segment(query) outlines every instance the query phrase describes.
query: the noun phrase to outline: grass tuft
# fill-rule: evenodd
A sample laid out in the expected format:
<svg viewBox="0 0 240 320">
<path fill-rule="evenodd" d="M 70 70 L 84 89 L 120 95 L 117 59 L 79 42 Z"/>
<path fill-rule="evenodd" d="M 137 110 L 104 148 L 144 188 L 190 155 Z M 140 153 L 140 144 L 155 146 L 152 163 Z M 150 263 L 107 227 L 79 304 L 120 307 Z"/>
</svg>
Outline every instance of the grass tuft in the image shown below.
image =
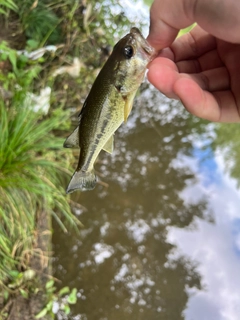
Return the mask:
<svg viewBox="0 0 240 320">
<path fill-rule="evenodd" d="M 68 112 L 59 109 L 50 116 L 44 119 L 41 115 L 33 112 L 31 105 L 25 105 L 23 99 L 16 103 L 15 101 L 13 105 L 6 106 L 2 100 L 0 104 L 0 217 L 0 258 L 1 262 L 0 267 L 0 283 L 3 282 L 7 275 L 7 270 L 12 270 L 21 259 L 21 253 L 32 248 L 35 235 L 35 225 L 38 212 L 44 210 L 51 213 L 61 224 L 63 231 L 67 230 L 58 214 L 62 214 L 67 221 L 72 225 L 76 226 L 79 222 L 72 214 L 66 197 L 64 187 L 64 178 L 67 174 L 68 160 L 62 146 L 63 139 L 55 136 L 53 132 L 66 122 L 68 118 Z"/>
<path fill-rule="evenodd" d="M 11 10 L 15 11 L 16 13 L 18 9 L 18 8 L 16 4 L 15 5 L 14 1 L 10 0 L 0 0 L 0 14 L 2 14 L 6 16 L 8 15 L 8 11 Z"/>
</svg>

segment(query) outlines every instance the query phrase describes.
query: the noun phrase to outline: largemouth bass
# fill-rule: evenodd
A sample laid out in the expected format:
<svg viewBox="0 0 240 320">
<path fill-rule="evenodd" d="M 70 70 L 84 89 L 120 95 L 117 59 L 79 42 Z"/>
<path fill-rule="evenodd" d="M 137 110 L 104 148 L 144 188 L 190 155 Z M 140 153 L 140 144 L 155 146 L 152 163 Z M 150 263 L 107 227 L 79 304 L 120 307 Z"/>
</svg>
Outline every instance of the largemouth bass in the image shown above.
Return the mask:
<svg viewBox="0 0 240 320">
<path fill-rule="evenodd" d="M 154 49 L 148 43 L 137 28 L 132 28 L 129 34 L 124 37 L 115 45 L 111 54 L 98 75 L 85 101 L 79 116 L 79 125 L 65 141 L 64 146 L 68 148 L 75 147 L 80 148 L 80 153 L 78 165 L 76 170 L 72 177 L 66 192 L 70 193 L 78 189 L 82 191 L 94 189 L 96 183 L 96 176 L 94 172 L 94 164 L 99 154 L 102 149 L 111 153 L 113 150 L 113 134 L 124 121 L 126 121 L 131 110 L 136 92 L 144 77 L 147 66 L 151 60 L 155 57 L 156 53 Z"/>
</svg>

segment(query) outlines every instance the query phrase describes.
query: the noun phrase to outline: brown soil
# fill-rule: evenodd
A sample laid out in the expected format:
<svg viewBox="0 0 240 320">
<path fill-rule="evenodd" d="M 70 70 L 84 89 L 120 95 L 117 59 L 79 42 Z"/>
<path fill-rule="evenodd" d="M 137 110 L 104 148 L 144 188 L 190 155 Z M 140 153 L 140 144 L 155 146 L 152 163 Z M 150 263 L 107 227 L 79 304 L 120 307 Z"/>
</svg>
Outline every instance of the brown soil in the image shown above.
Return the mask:
<svg viewBox="0 0 240 320">
<path fill-rule="evenodd" d="M 20 22 L 16 13 L 11 13 L 9 17 L 7 19 L 5 18 L 1 15 L 0 20 L 0 44 L 2 41 L 6 41 L 11 48 L 18 50 L 24 49 L 26 41 L 24 33 L 21 26 Z"/>
</svg>

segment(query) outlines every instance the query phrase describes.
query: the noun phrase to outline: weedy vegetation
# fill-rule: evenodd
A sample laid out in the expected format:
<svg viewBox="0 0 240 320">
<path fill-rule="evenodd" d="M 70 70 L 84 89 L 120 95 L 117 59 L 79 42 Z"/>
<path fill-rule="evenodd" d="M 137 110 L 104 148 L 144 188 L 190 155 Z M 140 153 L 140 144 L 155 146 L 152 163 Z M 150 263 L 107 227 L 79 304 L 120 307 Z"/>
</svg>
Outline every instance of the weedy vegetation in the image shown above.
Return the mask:
<svg viewBox="0 0 240 320">
<path fill-rule="evenodd" d="M 3 97 L 0 101 L 0 226 L 0 285 L 3 289 L 0 294 L 0 305 L 5 305 L 18 293 L 22 295 L 27 299 L 30 295 L 24 296 L 26 281 L 24 275 L 29 269 L 29 263 L 34 255 L 39 255 L 39 248 L 34 248 L 38 232 L 37 223 L 43 212 L 53 216 L 61 226 L 64 233 L 71 226 L 76 229 L 80 223 L 72 213 L 69 201 L 65 194 L 65 180 L 68 175 L 69 158 L 62 146 L 63 138 L 55 134 L 56 130 L 64 132 L 69 126 L 69 112 L 60 105 L 56 109 L 52 108 L 46 116 L 42 111 L 35 112 L 36 102 L 32 97 L 33 92 L 36 88 L 43 66 L 38 62 L 29 61 L 26 57 L 18 54 L 16 50 L 9 47 L 4 41 L 0 47 L 1 51 L 0 58 L 3 63 L 8 63 L 9 69 L 0 72 L 1 92 Z M 0 318 L 5 319 L 8 315 L 4 307 L 0 311 Z M 35 290 L 25 291 L 35 295 Z M 51 229 L 50 222 L 47 228 Z"/>
<path fill-rule="evenodd" d="M 64 184 L 63 177 L 67 175 L 68 160 L 62 148 L 62 139 L 54 136 L 53 130 L 64 124 L 67 118 L 67 113 L 61 110 L 57 110 L 49 117 L 43 120 L 41 115 L 37 114 L 32 110 L 32 106 L 23 99 L 22 92 L 19 92 L 15 101 L 7 107 L 2 101 L 0 104 L 0 129 L 1 133 L 0 138 L 0 212 L 1 222 L 0 227 L 1 239 L 0 237 L 1 251 L 0 280 L 2 281 L 7 275 L 7 270 L 14 268 L 14 259 L 21 260 L 22 253 L 30 250 L 34 237 L 34 228 L 38 212 L 46 211 L 52 214 L 61 224 L 64 230 L 67 231 L 57 213 L 62 213 L 68 221 L 74 224 L 75 220 L 71 213 L 63 188 Z"/>
<path fill-rule="evenodd" d="M 10 0 L 0 0 L 0 14 L 7 16 L 10 9 L 11 10 L 15 12 L 19 9 L 18 8 L 14 1 Z"/>
<path fill-rule="evenodd" d="M 54 280 L 53 281 L 52 279 L 47 282 L 45 287 L 47 296 L 47 302 L 43 309 L 36 315 L 36 319 L 40 319 L 49 314 L 54 317 L 54 313 L 52 311 L 54 303 L 56 307 L 56 308 L 62 311 L 67 315 L 70 313 L 70 305 L 75 304 L 77 301 L 77 291 L 74 287 L 71 291 L 68 286 L 64 287 L 58 291 L 57 291 Z"/>
</svg>

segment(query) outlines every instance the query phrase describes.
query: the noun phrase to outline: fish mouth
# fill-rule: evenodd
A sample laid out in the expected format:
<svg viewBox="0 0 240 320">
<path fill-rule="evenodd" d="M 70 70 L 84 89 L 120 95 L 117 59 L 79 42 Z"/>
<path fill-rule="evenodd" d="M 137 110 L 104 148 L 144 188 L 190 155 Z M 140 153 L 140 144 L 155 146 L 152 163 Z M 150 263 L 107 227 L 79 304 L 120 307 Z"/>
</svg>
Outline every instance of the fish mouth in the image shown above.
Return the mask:
<svg viewBox="0 0 240 320">
<path fill-rule="evenodd" d="M 141 47 L 143 48 L 143 49 L 147 54 L 150 58 L 151 62 L 157 55 L 157 51 L 151 46 L 150 45 L 147 41 L 148 40 L 144 40 L 146 41 L 146 45 Z"/>
<path fill-rule="evenodd" d="M 140 46 L 143 50 L 142 52 L 147 60 L 150 62 L 157 56 L 157 52 L 148 42 L 143 36 L 139 29 L 135 27 L 132 27 L 130 31 L 130 34 L 134 35 L 133 36 L 140 45 Z"/>
</svg>

